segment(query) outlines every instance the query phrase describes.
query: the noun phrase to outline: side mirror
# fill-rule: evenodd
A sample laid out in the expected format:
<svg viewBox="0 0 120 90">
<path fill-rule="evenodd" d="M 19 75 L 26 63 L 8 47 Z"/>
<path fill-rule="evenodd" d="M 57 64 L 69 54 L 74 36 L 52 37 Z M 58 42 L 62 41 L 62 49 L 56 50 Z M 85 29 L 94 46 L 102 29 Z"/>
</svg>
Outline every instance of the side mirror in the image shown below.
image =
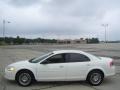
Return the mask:
<svg viewBox="0 0 120 90">
<path fill-rule="evenodd" d="M 39 64 L 48 64 L 48 62 L 46 61 L 44 61 Z"/>
</svg>

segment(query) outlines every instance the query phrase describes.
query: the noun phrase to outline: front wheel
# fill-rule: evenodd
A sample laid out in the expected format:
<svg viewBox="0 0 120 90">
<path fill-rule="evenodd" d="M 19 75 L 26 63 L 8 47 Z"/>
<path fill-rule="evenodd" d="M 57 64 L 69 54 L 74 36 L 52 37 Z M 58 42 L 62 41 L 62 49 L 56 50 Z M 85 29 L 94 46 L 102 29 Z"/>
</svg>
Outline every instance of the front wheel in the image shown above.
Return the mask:
<svg viewBox="0 0 120 90">
<path fill-rule="evenodd" d="M 87 78 L 87 80 L 90 84 L 95 86 L 100 85 L 103 81 L 104 76 L 102 72 L 98 71 L 95 70 L 95 71 L 90 72 Z"/>
<path fill-rule="evenodd" d="M 17 76 L 16 80 L 19 85 L 24 86 L 29 86 L 32 82 L 32 74 L 29 72 L 19 72 L 21 73 L 17 74 Z"/>
</svg>

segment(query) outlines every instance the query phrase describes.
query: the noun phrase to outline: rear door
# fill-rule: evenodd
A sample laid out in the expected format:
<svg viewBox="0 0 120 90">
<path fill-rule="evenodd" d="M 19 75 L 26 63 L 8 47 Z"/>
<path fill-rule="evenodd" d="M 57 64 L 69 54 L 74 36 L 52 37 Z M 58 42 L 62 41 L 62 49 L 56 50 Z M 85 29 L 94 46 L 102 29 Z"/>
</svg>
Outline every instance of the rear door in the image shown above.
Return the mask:
<svg viewBox="0 0 120 90">
<path fill-rule="evenodd" d="M 86 56 L 82 54 L 76 53 L 69 53 L 67 54 L 66 55 L 67 70 L 67 79 L 70 80 L 84 80 L 86 78 L 87 72 L 90 66 L 90 59 Z"/>
</svg>

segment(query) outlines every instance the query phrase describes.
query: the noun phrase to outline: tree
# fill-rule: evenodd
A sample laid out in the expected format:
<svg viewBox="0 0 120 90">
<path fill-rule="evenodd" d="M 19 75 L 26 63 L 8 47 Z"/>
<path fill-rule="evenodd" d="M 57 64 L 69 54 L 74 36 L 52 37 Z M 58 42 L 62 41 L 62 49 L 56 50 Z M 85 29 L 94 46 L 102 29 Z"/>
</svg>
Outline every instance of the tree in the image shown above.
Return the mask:
<svg viewBox="0 0 120 90">
<path fill-rule="evenodd" d="M 99 39 L 97 38 L 90 38 L 92 39 L 88 38 L 86 40 L 88 44 L 93 43 L 99 43 Z"/>
</svg>

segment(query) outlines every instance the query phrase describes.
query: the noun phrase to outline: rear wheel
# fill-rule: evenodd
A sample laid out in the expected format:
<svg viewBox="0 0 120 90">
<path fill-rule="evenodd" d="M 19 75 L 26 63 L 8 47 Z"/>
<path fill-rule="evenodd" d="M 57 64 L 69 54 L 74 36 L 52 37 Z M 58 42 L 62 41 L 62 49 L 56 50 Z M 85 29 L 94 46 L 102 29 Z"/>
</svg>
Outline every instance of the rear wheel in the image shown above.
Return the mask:
<svg viewBox="0 0 120 90">
<path fill-rule="evenodd" d="M 19 85 L 24 86 L 28 86 L 32 83 L 34 78 L 33 77 L 32 73 L 28 71 L 22 71 L 18 73 L 16 77 L 16 80 Z"/>
<path fill-rule="evenodd" d="M 95 71 L 97 70 L 90 72 L 87 78 L 87 80 L 90 84 L 95 86 L 100 85 L 103 81 L 104 76 L 102 72 L 100 71 Z"/>
</svg>

